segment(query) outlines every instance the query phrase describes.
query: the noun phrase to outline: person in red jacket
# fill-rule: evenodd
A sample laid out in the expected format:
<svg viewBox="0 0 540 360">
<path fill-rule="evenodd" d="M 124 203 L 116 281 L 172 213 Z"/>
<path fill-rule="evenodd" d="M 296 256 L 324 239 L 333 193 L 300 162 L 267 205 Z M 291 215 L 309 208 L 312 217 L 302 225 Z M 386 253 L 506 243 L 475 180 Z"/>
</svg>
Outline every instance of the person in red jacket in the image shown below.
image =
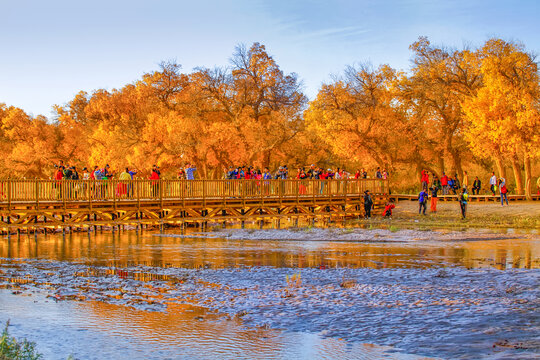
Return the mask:
<svg viewBox="0 0 540 360">
<path fill-rule="evenodd" d="M 422 170 L 421 175 L 421 179 L 422 189 L 427 189 L 429 182 L 429 172 L 426 170 Z"/>
<path fill-rule="evenodd" d="M 449 191 L 448 184 L 448 179 L 449 179 L 447 175 L 443 172 L 443 175 L 440 180 L 441 181 L 441 185 L 443 190 L 443 195 L 447 195 Z"/>
<path fill-rule="evenodd" d="M 55 176 L 54 174 L 54 179 L 57 180 L 54 186 L 56 189 L 56 197 L 58 198 L 62 198 L 62 180 L 64 176 L 63 173 L 64 167 L 61 165 L 56 168 Z"/>
<path fill-rule="evenodd" d="M 159 194 L 159 185 L 160 173 L 156 165 L 153 165 L 151 175 L 149 179 L 155 181 L 152 181 L 152 196 L 157 197 Z"/>
<path fill-rule="evenodd" d="M 396 208 L 395 207 L 395 205 L 392 200 L 386 204 L 383 214 L 384 217 L 391 217 L 392 215 L 392 209 Z"/>
</svg>

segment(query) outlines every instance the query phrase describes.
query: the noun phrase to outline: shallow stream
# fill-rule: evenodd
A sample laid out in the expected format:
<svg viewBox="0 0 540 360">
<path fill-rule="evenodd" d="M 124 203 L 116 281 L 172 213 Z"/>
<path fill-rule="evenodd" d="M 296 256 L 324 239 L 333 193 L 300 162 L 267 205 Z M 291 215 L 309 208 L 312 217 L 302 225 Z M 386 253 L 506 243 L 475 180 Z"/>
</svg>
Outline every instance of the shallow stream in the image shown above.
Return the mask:
<svg viewBox="0 0 540 360">
<path fill-rule="evenodd" d="M 162 234 L 147 232 L 140 234 L 134 232 L 55 235 L 0 240 L 0 322 L 11 320 L 10 332 L 37 342 L 39 351 L 48 359 L 64 359 L 71 354 L 80 359 L 126 358 L 135 359 L 226 359 L 253 358 L 284 359 L 459 358 L 535 358 L 540 350 L 540 240 L 537 235 L 512 233 L 424 231 L 388 231 L 352 229 L 257 230 L 253 229 L 181 234 L 174 230 Z"/>
</svg>

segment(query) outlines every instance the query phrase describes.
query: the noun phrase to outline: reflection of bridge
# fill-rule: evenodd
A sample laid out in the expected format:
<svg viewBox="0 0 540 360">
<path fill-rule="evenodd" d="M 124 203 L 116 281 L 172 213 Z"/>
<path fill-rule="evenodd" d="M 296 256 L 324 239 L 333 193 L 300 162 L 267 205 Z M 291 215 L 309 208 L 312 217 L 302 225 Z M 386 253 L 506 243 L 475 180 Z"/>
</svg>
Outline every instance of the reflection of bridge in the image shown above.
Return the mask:
<svg viewBox="0 0 540 360">
<path fill-rule="evenodd" d="M 72 180 L 0 180 L 0 226 L 2 230 L 20 229 L 33 230 L 44 228 L 87 228 L 93 226 L 182 224 L 192 222 L 223 221 L 245 221 L 287 218 L 347 217 L 363 215 L 363 195 L 365 190 L 370 190 L 377 210 L 388 199 L 388 181 L 375 179 L 347 180 L 151 180 L 135 180 L 131 181 L 103 180 L 78 181 Z"/>
</svg>

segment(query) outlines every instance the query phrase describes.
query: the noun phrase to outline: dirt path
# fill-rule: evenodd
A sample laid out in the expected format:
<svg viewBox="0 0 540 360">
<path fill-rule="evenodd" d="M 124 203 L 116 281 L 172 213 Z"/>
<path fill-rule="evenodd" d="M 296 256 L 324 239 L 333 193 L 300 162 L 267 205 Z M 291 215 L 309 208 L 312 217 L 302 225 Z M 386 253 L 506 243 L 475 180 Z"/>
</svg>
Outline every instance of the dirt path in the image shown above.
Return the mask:
<svg viewBox="0 0 540 360">
<path fill-rule="evenodd" d="M 540 217 L 540 202 L 536 201 L 528 202 L 511 202 L 509 206 L 503 206 L 498 202 L 469 202 L 467 211 L 470 217 L 479 216 L 488 216 L 492 215 L 497 216 L 524 216 L 531 217 L 536 216 Z M 439 202 L 437 205 L 437 214 L 431 213 L 429 209 L 429 200 L 427 213 L 431 216 L 441 216 L 455 215 L 459 217 L 460 209 L 458 201 L 448 202 Z M 396 214 L 401 213 L 402 215 L 413 216 L 418 215 L 418 201 L 402 201 L 396 204 Z"/>
<path fill-rule="evenodd" d="M 391 222 L 396 225 L 402 224 L 407 226 L 420 227 L 429 226 L 454 228 L 457 226 L 491 228 L 517 228 L 540 229 L 540 202 L 536 201 L 528 202 L 510 202 L 509 206 L 502 206 L 496 202 L 472 202 L 468 204 L 467 215 L 466 221 L 461 218 L 459 203 L 457 201 L 439 202 L 437 206 L 437 213 L 432 213 L 429 209 L 429 201 L 428 204 L 428 209 L 425 216 L 418 214 L 418 201 L 402 201 L 397 203 Z M 385 222 L 385 220 L 375 218 L 375 222 Z"/>
</svg>

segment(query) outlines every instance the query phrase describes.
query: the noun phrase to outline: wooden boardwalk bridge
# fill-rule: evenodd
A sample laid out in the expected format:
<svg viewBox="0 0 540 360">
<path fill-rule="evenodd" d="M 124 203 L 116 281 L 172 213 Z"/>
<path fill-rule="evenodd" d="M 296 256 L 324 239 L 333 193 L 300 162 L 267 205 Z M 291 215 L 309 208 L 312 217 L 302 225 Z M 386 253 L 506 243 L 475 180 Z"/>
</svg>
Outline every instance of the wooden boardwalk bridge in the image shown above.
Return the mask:
<svg viewBox="0 0 540 360">
<path fill-rule="evenodd" d="M 155 225 L 239 221 L 237 222 L 291 218 L 339 218 L 363 216 L 363 196 L 365 190 L 370 190 L 377 210 L 388 200 L 389 185 L 387 180 L 373 179 L 349 179 L 345 180 L 134 180 L 130 181 L 108 180 L 0 180 L 0 230 L 9 234 L 13 231 L 37 232 L 43 229 L 89 229 L 98 226 L 112 226 L 131 225 L 138 228 L 143 225 Z"/>
</svg>

